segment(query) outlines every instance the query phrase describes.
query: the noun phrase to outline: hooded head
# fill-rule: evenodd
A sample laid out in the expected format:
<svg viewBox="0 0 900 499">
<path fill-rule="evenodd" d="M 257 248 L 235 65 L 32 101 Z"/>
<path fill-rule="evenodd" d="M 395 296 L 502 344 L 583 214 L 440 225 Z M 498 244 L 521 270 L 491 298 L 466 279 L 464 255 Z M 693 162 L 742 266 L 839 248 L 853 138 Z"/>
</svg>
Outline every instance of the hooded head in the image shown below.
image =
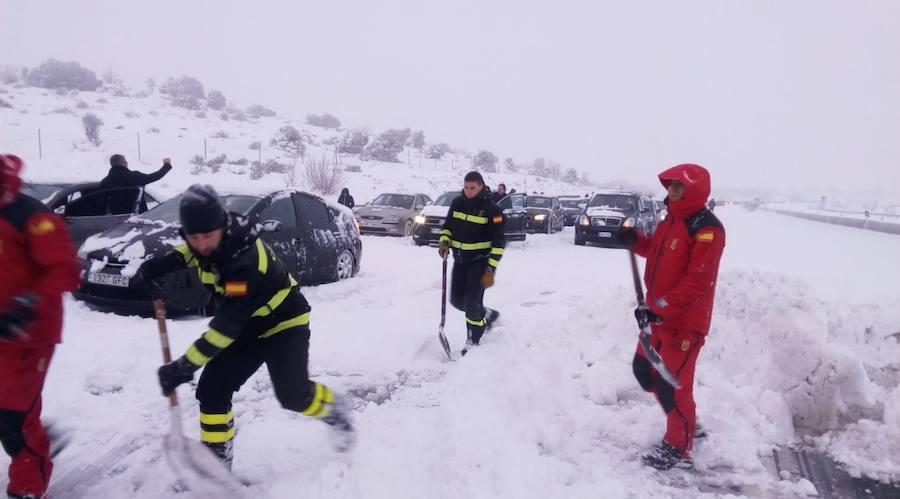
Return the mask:
<svg viewBox="0 0 900 499">
<path fill-rule="evenodd" d="M 2 154 L 0 157 L 0 209 L 14 202 L 19 195 L 22 182 L 20 172 L 24 164 L 22 160 L 17 156 L 10 154 Z"/>
<path fill-rule="evenodd" d="M 677 216 L 688 216 L 704 207 L 710 193 L 711 185 L 709 172 L 702 166 L 687 163 L 672 167 L 659 174 L 659 180 L 667 190 L 672 182 L 679 181 L 684 187 L 684 195 L 679 201 L 667 200 L 667 206 L 670 213 Z"/>
<path fill-rule="evenodd" d="M 340 195 L 342 196 L 347 195 L 349 196 L 349 189 L 346 187 L 345 186 L 342 190 Z"/>
</svg>

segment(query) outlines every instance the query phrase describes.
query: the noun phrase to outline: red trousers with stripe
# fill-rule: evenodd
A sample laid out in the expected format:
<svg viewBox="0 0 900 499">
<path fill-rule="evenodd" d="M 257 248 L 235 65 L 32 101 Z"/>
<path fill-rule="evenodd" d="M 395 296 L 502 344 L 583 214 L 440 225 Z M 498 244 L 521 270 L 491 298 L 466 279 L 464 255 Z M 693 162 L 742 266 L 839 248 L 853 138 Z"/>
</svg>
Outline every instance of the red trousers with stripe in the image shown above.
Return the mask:
<svg viewBox="0 0 900 499">
<path fill-rule="evenodd" d="M 666 368 L 678 379 L 681 388 L 675 389 L 660 377 L 646 357 L 639 343 L 632 363 L 635 376 L 644 390 L 655 394 L 667 418 L 665 442 L 689 456 L 692 449 L 696 422 L 696 410 L 693 393 L 695 367 L 699 352 L 704 343 L 704 335 L 693 331 L 675 330 L 653 324 L 651 342 L 660 355 Z"/>
<path fill-rule="evenodd" d="M 0 345 L 0 440 L 5 451 L 12 459 L 9 469 L 9 479 L 8 492 L 12 494 L 42 496 L 46 490 L 53 467 L 49 455 L 49 441 L 40 421 L 42 402 L 41 394 L 46 373 L 56 345 L 29 348 L 10 348 L 6 345 Z"/>
</svg>

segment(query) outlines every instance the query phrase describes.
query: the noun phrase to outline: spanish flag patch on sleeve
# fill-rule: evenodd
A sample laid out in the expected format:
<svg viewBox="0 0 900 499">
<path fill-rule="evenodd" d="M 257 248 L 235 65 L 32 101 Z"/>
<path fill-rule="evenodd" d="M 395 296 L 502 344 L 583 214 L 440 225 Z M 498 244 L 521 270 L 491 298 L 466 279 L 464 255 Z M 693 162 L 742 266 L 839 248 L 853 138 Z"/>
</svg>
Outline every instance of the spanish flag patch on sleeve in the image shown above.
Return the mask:
<svg viewBox="0 0 900 499">
<path fill-rule="evenodd" d="M 39 236 L 45 234 L 49 233 L 54 231 L 56 227 L 52 220 L 45 218 L 40 218 L 29 225 L 28 230 L 31 235 Z"/>
<path fill-rule="evenodd" d="M 714 231 L 710 230 L 704 230 L 696 233 L 696 240 L 699 242 L 703 242 L 710 243 L 714 241 L 715 235 Z"/>
<path fill-rule="evenodd" d="M 492 221 L 495 224 L 501 224 L 503 221 L 503 216 L 501 215 L 494 215 Z"/>
<path fill-rule="evenodd" d="M 230 296 L 243 296 L 247 295 L 247 281 L 227 281 L 225 284 L 225 295 Z"/>
</svg>

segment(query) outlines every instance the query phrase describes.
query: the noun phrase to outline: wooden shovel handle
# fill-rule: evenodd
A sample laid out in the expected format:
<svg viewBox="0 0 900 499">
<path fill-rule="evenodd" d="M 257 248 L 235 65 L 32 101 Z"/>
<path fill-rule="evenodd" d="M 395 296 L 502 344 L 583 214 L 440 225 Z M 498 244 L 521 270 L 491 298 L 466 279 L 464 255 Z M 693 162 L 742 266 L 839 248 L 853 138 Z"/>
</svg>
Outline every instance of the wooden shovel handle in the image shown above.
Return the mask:
<svg viewBox="0 0 900 499">
<path fill-rule="evenodd" d="M 154 313 L 157 321 L 164 363 L 168 364 L 172 361 L 169 344 L 166 321 L 166 312 L 163 300 L 156 298 L 153 302 Z M 177 392 L 174 390 L 168 395 L 170 406 L 174 407 L 178 405 Z"/>
</svg>

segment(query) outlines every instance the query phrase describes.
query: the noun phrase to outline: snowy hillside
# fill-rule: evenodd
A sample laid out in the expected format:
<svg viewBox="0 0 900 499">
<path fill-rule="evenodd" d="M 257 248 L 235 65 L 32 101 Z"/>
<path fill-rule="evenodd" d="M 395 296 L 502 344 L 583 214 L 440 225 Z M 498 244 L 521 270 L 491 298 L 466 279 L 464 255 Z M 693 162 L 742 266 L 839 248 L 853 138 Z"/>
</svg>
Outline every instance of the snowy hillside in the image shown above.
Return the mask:
<svg viewBox="0 0 900 499">
<path fill-rule="evenodd" d="M 151 171 L 159 167 L 164 156 L 173 158 L 174 171 L 152 187 L 153 191 L 166 196 L 173 195 L 195 182 L 207 182 L 226 192 L 256 193 L 283 188 L 291 182 L 287 175 L 272 172 L 256 180 L 248 178 L 252 162 L 274 160 L 297 167 L 294 186 L 308 190 L 302 164 L 270 144 L 282 126 L 292 125 L 304 136 L 305 158 L 325 159 L 331 164 L 336 157 L 340 168 L 359 166 L 360 172 L 344 171 L 344 182 L 359 204 L 369 201 L 382 192 L 400 191 L 425 193 L 433 198 L 443 192 L 460 188 L 462 176 L 471 169 L 471 158 L 449 152 L 441 159 L 427 159 L 422 150 L 409 147 L 397 156 L 401 163 L 361 161 L 359 155 L 335 153 L 335 146 L 326 144 L 341 137 L 345 129 L 329 129 L 306 125 L 302 121 L 279 117 L 248 118 L 244 121 L 222 120 L 219 113 L 210 110 L 201 113 L 171 106 L 166 98 L 157 94 L 146 97 L 118 97 L 107 93 L 83 92 L 61 95 L 51 90 L 27 87 L 17 88 L 0 84 L 0 97 L 14 107 L 0 107 L 0 150 L 20 155 L 26 162 L 25 177 L 32 181 L 89 181 L 102 179 L 108 169 L 108 157 L 118 152 L 126 156 L 132 169 Z M 549 194 L 586 193 L 589 188 L 519 173 L 488 174 L 484 175 L 490 187 L 504 181 L 510 189 L 545 192 Z M 207 161 L 224 153 L 226 160 L 219 172 L 192 175 L 191 159 L 205 154 Z M 99 134 L 102 143 L 96 147 L 86 139 L 81 119 L 85 113 L 93 113 L 103 121 Z M 253 142 L 259 142 L 261 149 L 250 149 Z M 142 156 L 138 160 L 138 140 Z"/>
</svg>

